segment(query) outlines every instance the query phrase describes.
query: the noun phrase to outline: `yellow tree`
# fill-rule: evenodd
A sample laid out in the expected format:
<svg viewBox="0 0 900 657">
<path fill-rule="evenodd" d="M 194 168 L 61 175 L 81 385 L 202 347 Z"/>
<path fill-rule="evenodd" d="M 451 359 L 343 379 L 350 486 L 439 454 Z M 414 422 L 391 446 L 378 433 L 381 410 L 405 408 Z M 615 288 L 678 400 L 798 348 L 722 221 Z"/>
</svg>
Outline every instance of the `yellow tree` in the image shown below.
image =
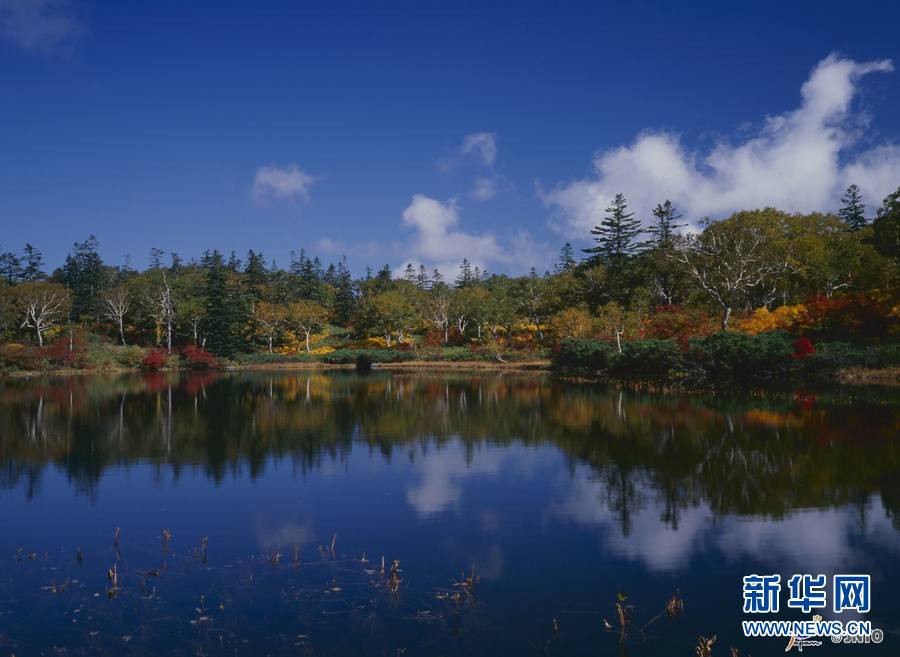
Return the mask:
<svg viewBox="0 0 900 657">
<path fill-rule="evenodd" d="M 262 335 L 268 342 L 269 353 L 273 353 L 273 344 L 275 337 L 282 326 L 287 321 L 288 313 L 284 306 L 280 304 L 276 304 L 264 301 L 260 301 L 255 305 L 252 315 L 253 320 L 256 325 L 258 333 Z"/>
<path fill-rule="evenodd" d="M 588 312 L 580 308 L 574 307 L 563 309 L 551 318 L 550 323 L 550 328 L 556 336 L 558 340 L 588 338 L 595 332 L 595 320 Z"/>
<path fill-rule="evenodd" d="M 297 353 L 299 354 L 302 344 L 300 337 L 301 332 L 305 337 L 305 346 L 307 353 L 311 352 L 309 342 L 311 333 L 325 325 L 329 318 L 329 311 L 318 302 L 304 299 L 290 304 L 287 309 L 287 323 L 295 333 L 298 339 Z"/>
</svg>

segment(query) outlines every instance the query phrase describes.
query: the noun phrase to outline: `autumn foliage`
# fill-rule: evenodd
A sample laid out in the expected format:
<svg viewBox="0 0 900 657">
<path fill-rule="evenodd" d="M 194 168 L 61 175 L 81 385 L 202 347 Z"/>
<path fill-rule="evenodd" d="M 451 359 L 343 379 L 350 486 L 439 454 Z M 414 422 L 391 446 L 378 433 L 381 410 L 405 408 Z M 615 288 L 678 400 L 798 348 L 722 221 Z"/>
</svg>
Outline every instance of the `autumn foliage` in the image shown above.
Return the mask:
<svg viewBox="0 0 900 657">
<path fill-rule="evenodd" d="M 181 355 L 184 362 L 188 369 L 195 370 L 206 370 L 215 369 L 220 366 L 213 355 L 194 344 L 190 344 L 183 349 Z"/>
<path fill-rule="evenodd" d="M 154 372 L 158 371 L 164 367 L 168 361 L 171 353 L 167 350 L 162 348 L 157 348 L 151 350 L 141 361 L 141 369 L 148 372 Z"/>
</svg>

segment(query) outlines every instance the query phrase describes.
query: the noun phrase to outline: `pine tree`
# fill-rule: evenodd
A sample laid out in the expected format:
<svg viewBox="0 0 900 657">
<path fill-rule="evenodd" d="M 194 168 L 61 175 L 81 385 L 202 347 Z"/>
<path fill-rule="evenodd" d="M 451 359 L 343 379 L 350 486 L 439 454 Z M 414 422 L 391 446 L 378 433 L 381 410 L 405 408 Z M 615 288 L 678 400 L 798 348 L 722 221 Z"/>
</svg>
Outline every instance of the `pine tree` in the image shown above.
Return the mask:
<svg viewBox="0 0 900 657">
<path fill-rule="evenodd" d="M 106 278 L 106 269 L 98 252 L 99 242 L 95 236 L 91 235 L 84 243 L 74 243 L 73 253 L 67 256 L 64 266 L 53 275 L 69 288 L 72 294 L 73 315 L 77 318 L 86 315 L 99 321 L 98 305 L 100 290 L 105 286 Z"/>
<path fill-rule="evenodd" d="M 253 289 L 258 290 L 258 288 L 267 284 L 269 276 L 266 261 L 262 253 L 255 253 L 251 248 L 248 252 L 246 265 L 244 269 L 244 274 L 247 282 Z"/>
<path fill-rule="evenodd" d="M 47 277 L 43 270 L 44 265 L 41 252 L 34 247 L 30 243 L 26 243 L 24 251 L 24 256 L 25 265 L 22 274 L 23 281 L 36 281 L 45 280 Z"/>
<path fill-rule="evenodd" d="M 424 289 L 428 289 L 431 284 L 431 280 L 428 275 L 427 271 L 424 264 L 420 264 L 417 276 L 416 283 L 420 288 Z"/>
<path fill-rule="evenodd" d="M 404 270 L 403 278 L 406 280 L 415 284 L 417 276 L 417 274 L 415 269 L 411 262 L 409 262 Z"/>
<path fill-rule="evenodd" d="M 592 254 L 591 263 L 601 261 L 608 266 L 615 267 L 621 266 L 630 256 L 634 255 L 638 246 L 634 239 L 642 232 L 640 222 L 633 218 L 634 213 L 626 213 L 627 203 L 623 194 L 619 193 L 615 197 L 612 206 L 606 209 L 608 217 L 591 231 L 598 245 L 590 249 L 584 249 L 585 253 Z"/>
<path fill-rule="evenodd" d="M 151 247 L 149 257 L 150 269 L 159 269 L 162 265 L 161 260 L 164 253 L 162 249 L 155 247 Z"/>
<path fill-rule="evenodd" d="M 560 256 L 557 263 L 554 268 L 554 272 L 557 274 L 571 272 L 576 265 L 573 249 L 570 243 L 567 241 L 560 251 Z"/>
<path fill-rule="evenodd" d="M 236 330 L 237 326 L 237 316 L 232 287 L 229 281 L 229 269 L 226 265 L 224 259 L 218 250 L 214 250 L 211 254 L 207 251 L 202 262 L 207 269 L 205 290 L 206 314 L 206 334 L 208 347 L 215 355 L 226 358 L 233 358 L 237 350 Z"/>
<path fill-rule="evenodd" d="M 444 278 L 440 271 L 436 268 L 435 268 L 432 275 L 431 280 L 432 286 L 433 286 L 444 281 Z"/>
<path fill-rule="evenodd" d="M 459 273 L 454 282 L 455 287 L 460 288 L 470 287 L 474 284 L 475 278 L 471 265 L 468 260 L 464 258 L 459 268 Z"/>
<path fill-rule="evenodd" d="M 848 188 L 844 197 L 842 197 L 843 206 L 838 213 L 842 220 L 848 227 L 850 231 L 854 232 L 859 230 L 867 225 L 867 220 L 864 215 L 866 205 L 862 203 L 862 196 L 858 186 L 852 183 Z"/>
<path fill-rule="evenodd" d="M 22 274 L 21 261 L 15 253 L 11 252 L 0 253 L 0 278 L 4 278 L 8 285 L 13 285 L 21 280 Z"/>
<path fill-rule="evenodd" d="M 349 270 L 346 266 L 346 257 L 339 262 L 337 269 L 337 279 L 335 299 L 335 321 L 340 324 L 345 324 L 349 322 L 355 311 L 356 305 L 356 297 L 353 279 Z"/>
<path fill-rule="evenodd" d="M 670 243 L 674 237 L 677 229 L 685 226 L 686 224 L 676 222 L 683 216 L 676 213 L 676 209 L 669 199 L 662 204 L 658 204 L 652 212 L 654 219 L 653 223 L 646 231 L 652 235 L 651 243 L 658 245 Z"/>
</svg>

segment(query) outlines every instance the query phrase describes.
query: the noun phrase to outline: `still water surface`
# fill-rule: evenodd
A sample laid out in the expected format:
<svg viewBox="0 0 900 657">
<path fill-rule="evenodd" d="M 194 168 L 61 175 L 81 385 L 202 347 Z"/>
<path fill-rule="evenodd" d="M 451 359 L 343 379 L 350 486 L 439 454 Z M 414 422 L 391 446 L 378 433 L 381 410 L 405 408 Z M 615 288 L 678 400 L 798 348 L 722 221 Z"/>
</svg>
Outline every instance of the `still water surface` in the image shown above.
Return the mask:
<svg viewBox="0 0 900 657">
<path fill-rule="evenodd" d="M 900 655 L 900 400 L 896 391 L 849 390 L 771 398 L 646 394 L 564 383 L 537 374 L 378 374 L 362 377 L 341 372 L 241 372 L 201 375 L 125 375 L 0 379 L 0 655 L 28 655 L 63 650 L 69 654 L 552 655 L 693 655 L 698 636 L 719 635 L 712 654 L 782 654 L 788 640 L 743 637 L 742 577 L 751 574 L 826 574 L 859 573 L 872 575 L 872 610 L 865 618 L 885 633 L 881 644 L 806 647 L 808 654 Z M 604 619 L 617 628 L 619 593 L 634 619 L 626 637 L 605 628 Z M 779 614 L 754 615 L 779 620 L 810 619 L 788 606 L 785 584 Z M 684 611 L 643 626 L 664 610 L 677 589 Z M 859 616 L 823 610 L 826 619 L 850 620 Z"/>
</svg>

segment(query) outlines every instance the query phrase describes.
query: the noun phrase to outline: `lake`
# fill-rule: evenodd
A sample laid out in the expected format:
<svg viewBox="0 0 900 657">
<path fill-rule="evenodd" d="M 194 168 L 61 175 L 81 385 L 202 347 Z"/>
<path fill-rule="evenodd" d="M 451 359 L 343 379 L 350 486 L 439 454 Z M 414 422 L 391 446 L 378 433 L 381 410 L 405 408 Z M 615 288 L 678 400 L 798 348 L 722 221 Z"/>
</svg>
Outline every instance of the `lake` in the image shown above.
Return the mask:
<svg viewBox="0 0 900 657">
<path fill-rule="evenodd" d="M 807 646 L 809 654 L 898 654 L 900 640 L 900 391 L 860 388 L 779 396 L 652 394 L 562 382 L 542 374 L 278 371 L 197 374 L 170 373 L 0 379 L 0 655 L 64 654 L 511 655 L 694 655 L 699 637 L 717 636 L 712 655 L 783 654 L 789 639 L 744 637 L 744 620 L 867 620 L 882 633 L 880 643 Z M 839 574 L 871 575 L 871 611 L 832 610 L 832 579 Z M 780 612 L 744 614 L 744 576 L 781 575 Z M 788 606 L 788 581 L 794 574 L 826 575 L 827 608 L 806 612 Z"/>
</svg>

